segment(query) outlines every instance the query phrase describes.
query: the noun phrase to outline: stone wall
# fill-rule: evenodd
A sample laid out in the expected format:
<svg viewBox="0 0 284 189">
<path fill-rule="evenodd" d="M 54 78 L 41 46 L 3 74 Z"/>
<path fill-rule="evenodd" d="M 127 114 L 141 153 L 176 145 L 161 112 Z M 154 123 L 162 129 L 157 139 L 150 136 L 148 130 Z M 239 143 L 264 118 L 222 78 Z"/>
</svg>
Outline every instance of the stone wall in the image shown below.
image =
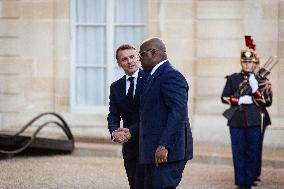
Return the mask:
<svg viewBox="0 0 284 189">
<path fill-rule="evenodd" d="M 283 63 L 284 47 L 284 0 L 152 0 L 148 0 L 148 18 L 147 37 L 158 36 L 164 40 L 167 46 L 169 58 L 179 70 L 181 70 L 188 80 L 190 85 L 190 96 L 189 103 L 191 124 L 193 129 L 195 142 L 230 143 L 226 120 L 220 115 L 227 106 L 221 103 L 220 97 L 225 81 L 224 76 L 240 70 L 239 56 L 240 50 L 245 47 L 243 36 L 248 33 L 253 36 L 262 64 L 270 55 L 278 55 L 280 62 L 274 69 L 270 77 L 273 86 L 274 96 L 274 104 L 268 109 L 272 116 L 273 125 L 268 130 L 265 142 L 266 145 L 283 146 L 280 142 L 284 132 L 284 95 L 284 67 Z M 79 112 L 75 112 L 71 109 L 70 100 L 71 94 L 70 85 L 72 77 L 71 71 L 72 57 L 71 46 L 72 42 L 71 29 L 72 19 L 71 0 L 1 0 L 0 5 L 0 124 L 1 129 L 8 129 L 21 126 L 37 114 L 48 111 L 55 111 L 63 115 L 72 127 L 72 131 L 77 135 L 104 137 L 108 137 L 108 132 L 106 128 L 106 113 L 98 114 Z"/>
</svg>

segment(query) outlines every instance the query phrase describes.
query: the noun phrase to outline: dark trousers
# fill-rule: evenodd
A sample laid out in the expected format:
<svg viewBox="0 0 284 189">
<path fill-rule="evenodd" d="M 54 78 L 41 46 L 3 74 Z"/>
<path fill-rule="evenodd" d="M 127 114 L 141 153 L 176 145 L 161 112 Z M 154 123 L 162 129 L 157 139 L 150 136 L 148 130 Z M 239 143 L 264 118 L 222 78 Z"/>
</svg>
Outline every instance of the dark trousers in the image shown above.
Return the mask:
<svg viewBox="0 0 284 189">
<path fill-rule="evenodd" d="M 138 164 L 138 159 L 136 158 L 132 158 L 130 159 L 124 159 L 124 164 L 130 187 L 130 189 L 144 189 L 144 166 L 140 164 Z"/>
<path fill-rule="evenodd" d="M 255 179 L 256 171 L 257 163 L 256 165 L 258 155 L 259 143 L 261 136 L 261 132 L 260 127 L 246 127 L 248 128 L 240 127 L 230 127 L 231 142 L 232 148 L 234 168 L 235 178 L 235 184 L 238 185 L 244 185 L 248 186 L 252 185 Z"/>
<path fill-rule="evenodd" d="M 266 128 L 266 126 L 264 126 L 261 135 L 259 142 L 258 155 L 256 164 L 257 164 L 256 170 L 256 174 L 255 178 L 256 180 L 259 176 L 260 178 L 262 166 L 262 154 L 263 144 L 264 136 Z"/>
<path fill-rule="evenodd" d="M 145 174 L 144 181 L 144 185 L 145 189 L 174 189 L 177 187 L 181 180 L 183 171 L 185 167 L 187 161 L 175 161 L 177 162 L 172 162 L 160 164 L 157 168 L 155 164 L 148 164 L 144 165 L 144 176 Z"/>
</svg>

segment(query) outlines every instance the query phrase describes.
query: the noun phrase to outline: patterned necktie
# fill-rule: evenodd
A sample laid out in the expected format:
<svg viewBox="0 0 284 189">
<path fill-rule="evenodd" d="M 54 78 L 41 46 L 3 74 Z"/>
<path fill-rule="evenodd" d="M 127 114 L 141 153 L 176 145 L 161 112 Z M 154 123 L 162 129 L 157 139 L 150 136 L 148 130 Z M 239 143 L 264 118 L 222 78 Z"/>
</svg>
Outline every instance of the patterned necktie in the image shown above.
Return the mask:
<svg viewBox="0 0 284 189">
<path fill-rule="evenodd" d="M 131 103 L 133 100 L 134 86 L 134 77 L 130 77 L 129 76 L 128 81 L 130 81 L 130 86 L 127 93 L 127 97 Z"/>
</svg>

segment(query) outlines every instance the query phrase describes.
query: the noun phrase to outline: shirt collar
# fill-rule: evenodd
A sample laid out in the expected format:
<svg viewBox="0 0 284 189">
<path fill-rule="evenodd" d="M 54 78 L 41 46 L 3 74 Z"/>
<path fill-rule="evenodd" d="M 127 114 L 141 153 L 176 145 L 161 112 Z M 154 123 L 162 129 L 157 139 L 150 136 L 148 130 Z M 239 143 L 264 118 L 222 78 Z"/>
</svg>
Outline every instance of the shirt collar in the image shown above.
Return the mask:
<svg viewBox="0 0 284 189">
<path fill-rule="evenodd" d="M 134 77 L 136 79 L 138 77 L 139 69 L 139 67 L 136 72 L 134 72 L 131 76 L 127 75 L 126 74 L 126 79 L 127 81 L 129 77 Z"/>
<path fill-rule="evenodd" d="M 154 73 L 158 68 L 159 67 L 167 61 L 169 60 L 167 59 L 165 60 L 164 60 L 156 65 L 155 65 L 150 74 L 151 75 L 155 74 Z"/>
</svg>

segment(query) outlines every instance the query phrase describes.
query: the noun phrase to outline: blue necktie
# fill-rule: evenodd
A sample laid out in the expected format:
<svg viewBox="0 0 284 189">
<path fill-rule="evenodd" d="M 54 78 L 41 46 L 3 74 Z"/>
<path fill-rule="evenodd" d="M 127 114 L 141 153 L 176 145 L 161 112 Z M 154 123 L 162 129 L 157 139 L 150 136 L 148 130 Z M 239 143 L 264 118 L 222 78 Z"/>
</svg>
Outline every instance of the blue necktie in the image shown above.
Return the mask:
<svg viewBox="0 0 284 189">
<path fill-rule="evenodd" d="M 130 81 L 130 86 L 127 93 L 127 97 L 131 103 L 133 100 L 134 86 L 134 77 L 130 77 L 129 76 L 128 81 Z"/>
</svg>

